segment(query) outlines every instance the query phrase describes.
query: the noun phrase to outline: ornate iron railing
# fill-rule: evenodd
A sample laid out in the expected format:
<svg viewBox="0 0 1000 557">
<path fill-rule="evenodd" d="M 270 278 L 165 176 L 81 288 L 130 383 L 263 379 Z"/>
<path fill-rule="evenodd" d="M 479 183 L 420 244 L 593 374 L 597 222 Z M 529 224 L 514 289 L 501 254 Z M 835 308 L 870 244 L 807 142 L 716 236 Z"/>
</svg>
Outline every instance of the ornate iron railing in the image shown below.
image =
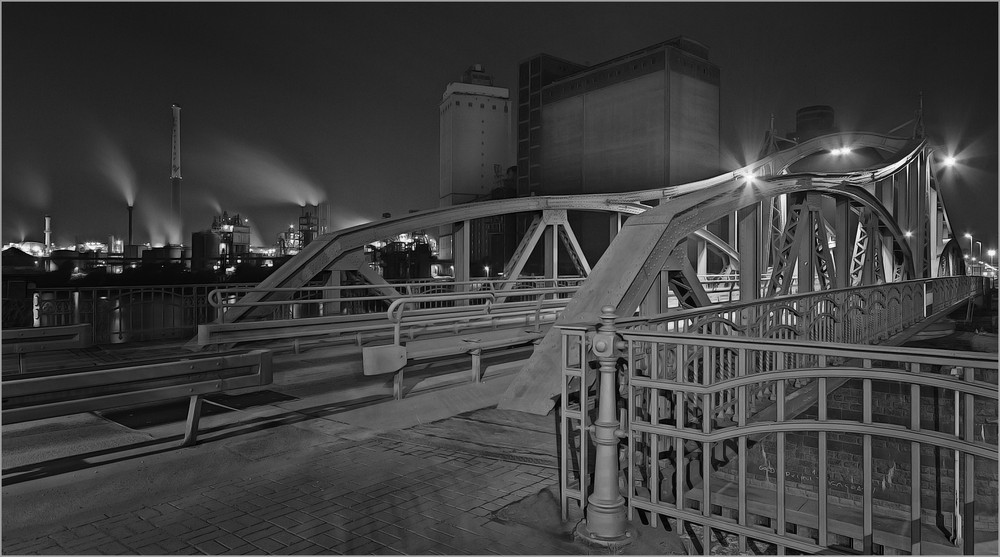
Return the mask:
<svg viewBox="0 0 1000 557">
<path fill-rule="evenodd" d="M 737 535 L 743 552 L 749 539 L 810 553 L 837 546 L 869 553 L 887 547 L 916 554 L 940 552 L 944 539 L 934 533 L 937 515 L 964 514 L 964 523 L 953 526 L 950 538 L 971 549 L 977 530 L 995 530 L 996 498 L 995 492 L 977 518 L 977 503 L 996 476 L 997 361 L 995 355 L 881 347 L 874 349 L 841 344 L 806 344 L 767 340 L 725 339 L 658 333 L 623 332 L 628 348 L 628 475 L 630 516 L 637 509 L 678 519 L 701 525 L 702 548 L 710 547 L 713 529 Z M 954 419 L 935 422 L 928 416 L 929 406 L 941 413 L 956 415 L 952 399 L 929 394 L 939 389 L 960 393 L 959 429 Z M 961 454 L 958 477 L 947 461 L 921 464 L 940 450 Z M 726 359 L 735 362 L 734 376 L 725 379 L 705 370 Z M 814 379 L 814 388 L 792 394 L 792 383 Z M 928 478 L 945 479 L 937 491 L 922 484 Z M 690 352 L 702 352 L 695 365 L 681 365 Z M 737 403 L 720 413 L 715 404 L 733 400 Z M 928 552 L 922 542 L 939 542 Z M 770 393 L 761 398 L 750 395 L 753 391 Z"/>
<path fill-rule="evenodd" d="M 846 551 L 932 553 L 972 552 L 977 531 L 996 532 L 997 366 L 996 355 L 865 346 L 860 341 L 879 342 L 876 326 L 897 331 L 982 293 L 983 281 L 956 277 L 906 284 L 824 293 L 744 304 L 734 316 L 761 320 L 754 327 L 719 318 L 729 308 L 653 318 L 648 331 L 635 319 L 619 320 L 632 329 L 609 329 L 619 335 L 618 388 L 622 435 L 629 440 L 621 446 L 619 483 L 631 520 L 638 512 L 650 523 L 665 520 L 682 532 L 693 531 L 707 554 L 714 539 L 731 538 L 743 553 L 749 544 L 765 544 L 754 551 Z M 597 426 L 588 405 L 588 354 L 594 330 L 589 326 L 563 325 L 562 330 L 562 502 L 564 515 L 571 499 L 585 506 L 597 471 L 589 469 L 587 452 L 594 450 L 583 431 Z M 665 324 L 713 334 L 675 334 L 653 330 Z M 821 342 L 840 334 L 848 343 Z M 760 326 L 764 316 L 776 316 L 768 327 Z M 739 338 L 765 334 L 773 338 Z"/>
</svg>

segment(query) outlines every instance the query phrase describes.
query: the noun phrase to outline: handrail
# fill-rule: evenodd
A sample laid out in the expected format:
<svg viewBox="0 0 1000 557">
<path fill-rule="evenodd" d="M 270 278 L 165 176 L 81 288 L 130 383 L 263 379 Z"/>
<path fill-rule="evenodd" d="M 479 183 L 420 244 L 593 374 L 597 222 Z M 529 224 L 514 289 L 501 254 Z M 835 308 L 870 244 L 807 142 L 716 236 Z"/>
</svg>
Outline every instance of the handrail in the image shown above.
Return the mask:
<svg viewBox="0 0 1000 557">
<path fill-rule="evenodd" d="M 467 294 L 445 295 L 411 296 L 397 299 L 391 303 L 386 312 L 387 319 L 393 323 L 399 324 L 402 320 L 402 315 L 407 304 L 418 303 L 440 301 L 470 300 L 481 299 L 487 300 L 485 307 L 484 313 L 489 313 L 489 306 L 495 301 L 495 295 L 492 293 L 471 293 Z"/>
<path fill-rule="evenodd" d="M 819 296 L 829 295 L 834 292 L 841 292 L 845 293 L 869 291 L 884 288 L 888 286 L 903 286 L 909 284 L 923 284 L 951 279 L 970 279 L 975 282 L 979 277 L 955 276 L 951 277 L 925 278 L 874 285 L 863 286 L 832 290 L 821 290 L 803 293 L 731 303 L 720 307 L 709 307 L 688 309 L 649 316 L 627 317 L 617 320 L 616 325 L 627 327 L 639 324 L 652 324 L 683 319 L 721 311 L 734 311 L 769 303 L 782 302 L 788 303 Z"/>
</svg>

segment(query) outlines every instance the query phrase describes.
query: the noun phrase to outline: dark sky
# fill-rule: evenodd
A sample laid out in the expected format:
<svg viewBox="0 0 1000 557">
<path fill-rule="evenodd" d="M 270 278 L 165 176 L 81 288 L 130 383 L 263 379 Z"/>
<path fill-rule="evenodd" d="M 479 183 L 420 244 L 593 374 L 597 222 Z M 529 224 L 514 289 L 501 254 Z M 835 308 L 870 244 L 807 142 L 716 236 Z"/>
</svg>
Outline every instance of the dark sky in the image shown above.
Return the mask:
<svg viewBox="0 0 1000 557">
<path fill-rule="evenodd" d="M 126 234 L 126 199 L 135 199 L 137 241 L 163 242 L 169 204 L 171 103 L 181 104 L 184 234 L 209 227 L 212 215 L 224 209 L 251 217 L 255 243 L 272 244 L 277 233 L 299 217 L 299 203 L 332 200 L 338 205 L 339 226 L 436 206 L 438 194 L 438 105 L 445 87 L 473 63 L 483 63 L 499 85 L 515 91 L 517 62 L 541 52 L 582 63 L 597 63 L 682 34 L 707 45 L 711 61 L 721 68 L 721 112 L 724 171 L 749 162 L 773 113 L 780 133 L 793 130 L 796 109 L 817 103 L 834 106 L 840 129 L 884 133 L 912 119 L 922 90 L 928 135 L 965 163 L 944 188 L 953 226 L 995 248 L 997 227 L 998 20 L 997 3 L 567 3 L 368 3 L 68 4 L 2 3 L 2 126 L 3 242 L 42 238 L 43 215 L 51 214 L 57 243 Z"/>
</svg>

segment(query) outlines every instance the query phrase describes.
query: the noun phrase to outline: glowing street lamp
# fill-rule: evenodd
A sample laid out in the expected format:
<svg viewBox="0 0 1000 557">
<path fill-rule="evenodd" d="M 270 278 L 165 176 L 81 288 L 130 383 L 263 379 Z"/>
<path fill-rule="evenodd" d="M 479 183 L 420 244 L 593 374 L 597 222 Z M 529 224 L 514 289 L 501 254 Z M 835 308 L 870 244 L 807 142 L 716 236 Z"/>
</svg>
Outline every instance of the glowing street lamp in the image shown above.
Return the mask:
<svg viewBox="0 0 1000 557">
<path fill-rule="evenodd" d="M 987 254 L 990 259 L 990 265 L 993 266 L 994 264 L 994 258 L 996 254 L 996 250 L 994 249 L 988 249 Z"/>
</svg>

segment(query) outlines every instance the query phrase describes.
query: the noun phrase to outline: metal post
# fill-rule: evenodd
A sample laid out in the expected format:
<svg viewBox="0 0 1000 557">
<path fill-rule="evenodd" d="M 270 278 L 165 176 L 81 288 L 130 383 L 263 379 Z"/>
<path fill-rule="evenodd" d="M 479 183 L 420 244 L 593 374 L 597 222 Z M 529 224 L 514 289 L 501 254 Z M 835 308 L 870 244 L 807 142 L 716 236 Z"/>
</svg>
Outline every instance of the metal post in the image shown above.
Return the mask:
<svg viewBox="0 0 1000 557">
<path fill-rule="evenodd" d="M 756 300 L 760 298 L 760 271 L 758 266 L 760 253 L 759 233 L 760 229 L 760 202 L 737 211 L 737 247 L 740 260 L 740 271 L 739 280 L 740 302 Z"/>
<path fill-rule="evenodd" d="M 960 451 L 954 450 L 954 501 L 953 524 L 953 532 L 952 541 L 956 547 L 962 547 L 963 524 L 963 520 L 960 496 L 960 487 L 961 483 L 960 472 Z M 961 439 L 960 420 L 960 390 L 954 389 L 954 430 L 956 439 Z M 964 371 L 962 367 L 953 367 L 950 374 L 957 380 L 961 379 Z"/>
<path fill-rule="evenodd" d="M 602 545 L 618 545 L 630 543 L 635 537 L 635 530 L 627 521 L 624 499 L 619 491 L 619 462 L 618 451 L 619 439 L 627 435 L 623 425 L 615 419 L 617 393 L 615 387 L 616 363 L 618 358 L 614 306 L 604 306 L 600 318 L 601 322 L 593 339 L 592 350 L 599 360 L 600 384 L 597 421 L 587 428 L 592 434 L 596 448 L 593 491 L 588 499 L 587 516 L 577 527 L 576 533 L 585 540 Z"/>
</svg>

